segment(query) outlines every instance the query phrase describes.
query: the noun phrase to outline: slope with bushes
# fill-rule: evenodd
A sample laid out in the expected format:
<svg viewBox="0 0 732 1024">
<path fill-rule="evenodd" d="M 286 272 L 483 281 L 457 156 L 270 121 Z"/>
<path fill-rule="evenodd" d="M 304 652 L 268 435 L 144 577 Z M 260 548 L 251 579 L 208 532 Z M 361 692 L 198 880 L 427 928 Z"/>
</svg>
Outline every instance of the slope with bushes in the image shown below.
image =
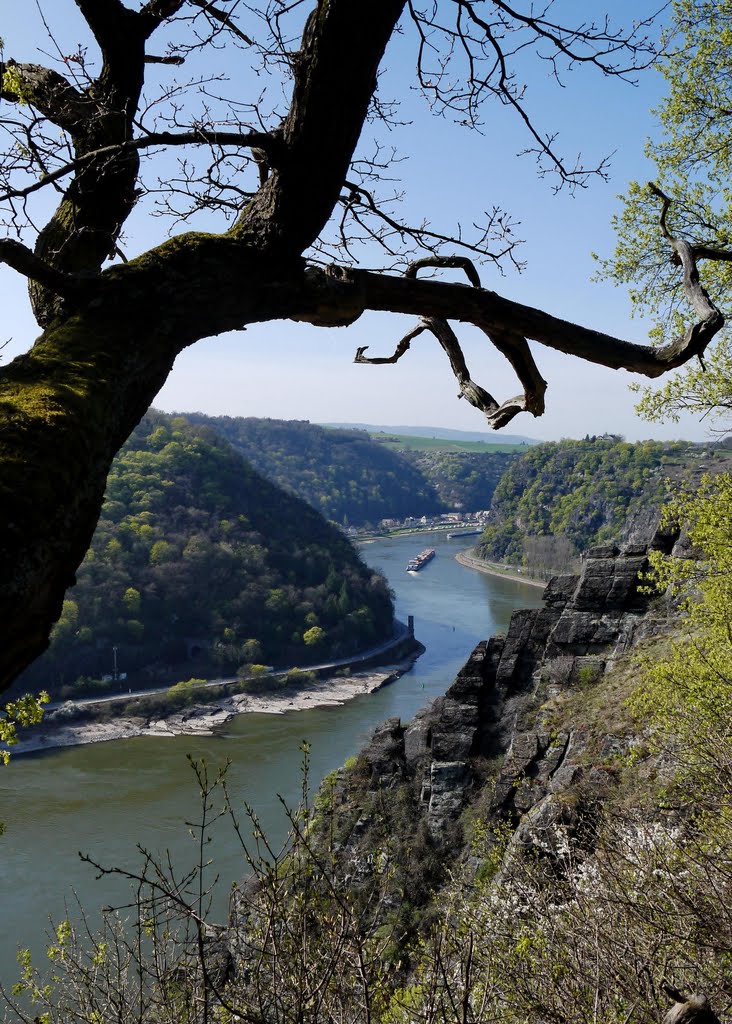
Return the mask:
<svg viewBox="0 0 732 1024">
<path fill-rule="evenodd" d="M 410 451 L 401 451 L 401 457 L 417 469 L 435 490 L 445 510 L 479 511 L 490 508 L 495 489 L 502 477 L 518 456 L 513 452 L 472 452 Z"/>
</svg>

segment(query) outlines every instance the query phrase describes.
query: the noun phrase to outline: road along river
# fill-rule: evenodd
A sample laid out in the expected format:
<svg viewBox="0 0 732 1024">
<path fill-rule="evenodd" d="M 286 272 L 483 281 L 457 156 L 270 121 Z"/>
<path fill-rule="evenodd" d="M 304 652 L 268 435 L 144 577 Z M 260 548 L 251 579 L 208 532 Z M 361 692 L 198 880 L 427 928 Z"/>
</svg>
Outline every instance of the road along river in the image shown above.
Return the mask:
<svg viewBox="0 0 732 1024">
<path fill-rule="evenodd" d="M 301 741 L 311 744 L 311 781 L 313 785 L 359 750 L 375 725 L 390 715 L 408 720 L 420 707 L 444 692 L 478 640 L 506 629 L 512 610 L 541 604 L 540 589 L 482 574 L 459 565 L 453 557 L 466 543 L 437 533 L 367 542 L 361 550 L 368 564 L 383 571 L 395 592 L 398 618 L 415 617 L 415 634 L 427 651 L 401 679 L 374 694 L 358 697 L 343 705 L 280 715 L 242 715 L 230 722 L 224 735 L 205 737 L 137 738 L 56 750 L 18 758 L 0 772 L 0 818 L 7 830 L 0 840 L 0 885 L 4 922 L 0 934 L 0 981 L 8 986 L 17 979 L 16 949 L 28 945 L 40 960 L 49 919 L 60 921 L 77 896 L 93 918 L 99 905 L 126 901 L 129 891 L 122 883 L 95 880 L 93 871 L 79 860 L 78 850 L 104 864 L 133 867 L 141 860 L 135 844 L 157 851 L 169 849 L 178 864 L 193 863 L 196 848 L 184 823 L 196 814 L 197 790 L 185 754 L 204 758 L 214 767 L 231 758 L 228 778 L 233 795 L 255 807 L 268 834 L 276 838 L 286 834 L 278 793 L 294 806 L 300 789 Z M 223 883 L 216 910 L 224 921 L 228 883 L 246 873 L 231 831 L 223 826 L 211 853 Z M 436 548 L 437 556 L 417 574 L 405 572 L 406 561 L 428 545 Z"/>
</svg>

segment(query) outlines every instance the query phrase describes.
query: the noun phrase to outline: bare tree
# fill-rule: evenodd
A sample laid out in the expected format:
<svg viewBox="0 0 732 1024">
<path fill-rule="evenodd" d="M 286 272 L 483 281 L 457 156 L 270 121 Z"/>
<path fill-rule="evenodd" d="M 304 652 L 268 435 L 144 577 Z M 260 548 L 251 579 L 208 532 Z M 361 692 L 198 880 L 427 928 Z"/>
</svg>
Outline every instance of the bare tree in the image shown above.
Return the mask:
<svg viewBox="0 0 732 1024">
<path fill-rule="evenodd" d="M 651 350 L 568 322 L 482 289 L 471 259 L 516 259 L 507 216 L 493 207 L 471 235 L 402 222 L 397 194 L 382 194 L 395 155 L 378 144 L 366 159 L 355 151 L 365 123 L 374 118 L 398 127 L 397 112 L 376 90 L 386 44 L 396 32 L 412 33 L 418 84 L 437 110 L 477 127 L 483 99 L 492 97 L 514 109 L 524 123 L 542 171 L 554 171 L 559 186 L 580 186 L 605 167 L 569 166 L 531 117 L 517 69 L 530 47 L 559 74 L 570 65 L 592 65 L 601 74 L 628 77 L 655 57 L 644 24 L 616 31 L 605 18 L 573 27 L 555 21 L 550 8 L 518 8 L 501 0 L 441 0 L 421 5 L 408 0 L 374 0 L 366 6 L 347 0 L 251 0 L 152 0 L 127 7 L 119 0 L 74 0 L 90 32 L 90 47 L 66 54 L 49 33 L 50 67 L 11 54 L 0 62 L 4 115 L 0 187 L 7 234 L 0 242 L 0 259 L 28 279 L 31 305 L 43 332 L 33 347 L 0 372 L 0 566 L 0 610 L 4 641 L 0 650 L 0 681 L 5 685 L 42 650 L 96 524 L 110 462 L 165 380 L 178 353 L 197 339 L 283 317 L 322 326 L 350 325 L 368 309 L 413 314 L 420 320 L 387 362 L 400 357 L 418 332 L 431 331 L 446 351 L 463 395 L 499 427 L 521 410 L 542 414 L 545 386 L 526 339 L 608 366 L 656 376 L 702 353 L 723 320 L 698 283 L 692 250 L 677 247 L 699 320 L 675 343 Z M 471 379 L 450 320 L 475 324 L 515 369 L 523 393 L 501 404 Z M 188 230 L 129 260 L 122 253 L 122 230 L 140 201 L 181 221 L 209 213 L 218 232 Z M 251 95 L 225 96 L 216 70 L 179 84 L 165 75 L 225 46 L 233 48 L 238 68 L 254 70 Z M 465 269 L 472 287 L 417 276 L 425 266 Z M 361 243 L 381 247 L 387 267 L 379 273 L 359 267 Z M 180 154 L 177 171 L 154 172 L 154 156 L 164 148 Z M 255 84 L 270 76 L 280 87 L 263 94 Z"/>
</svg>

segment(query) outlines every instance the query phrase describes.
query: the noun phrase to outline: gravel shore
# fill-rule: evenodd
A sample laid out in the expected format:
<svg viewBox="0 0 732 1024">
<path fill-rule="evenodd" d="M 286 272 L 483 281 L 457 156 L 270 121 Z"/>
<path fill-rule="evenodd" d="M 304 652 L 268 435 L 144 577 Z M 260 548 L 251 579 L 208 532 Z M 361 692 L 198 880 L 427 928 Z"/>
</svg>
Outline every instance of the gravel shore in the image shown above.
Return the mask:
<svg viewBox="0 0 732 1024">
<path fill-rule="evenodd" d="M 170 737 L 180 735 L 214 735 L 238 714 L 281 714 L 341 704 L 358 696 L 374 692 L 397 679 L 413 664 L 414 656 L 399 663 L 355 673 L 349 676 L 319 679 L 300 690 L 288 689 L 268 694 L 237 694 L 211 703 L 195 705 L 159 718 L 122 716 L 111 721 L 76 722 L 65 720 L 63 708 L 48 714 L 43 724 L 11 748 L 12 756 L 55 748 L 143 736 Z"/>
</svg>

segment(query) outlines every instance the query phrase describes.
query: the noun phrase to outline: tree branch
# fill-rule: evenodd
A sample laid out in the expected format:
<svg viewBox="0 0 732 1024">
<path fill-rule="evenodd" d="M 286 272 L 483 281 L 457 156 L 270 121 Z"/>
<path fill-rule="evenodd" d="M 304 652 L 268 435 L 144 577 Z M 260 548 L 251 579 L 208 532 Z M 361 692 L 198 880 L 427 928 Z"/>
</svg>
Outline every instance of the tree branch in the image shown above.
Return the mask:
<svg viewBox="0 0 732 1024">
<path fill-rule="evenodd" d="M 667 216 L 671 203 L 670 198 L 664 194 L 660 188 L 654 182 L 648 182 L 648 188 L 651 193 L 662 200 L 662 206 L 659 218 L 659 222 L 663 236 L 668 240 L 673 240 L 667 225 Z"/>
<path fill-rule="evenodd" d="M 481 287 L 480 277 L 472 261 L 468 257 L 458 256 L 442 256 L 432 255 L 416 260 L 409 264 L 405 271 L 404 276 L 409 279 L 415 279 L 420 269 L 429 268 L 440 268 L 463 269 L 470 283 L 477 288 Z"/>
<path fill-rule="evenodd" d="M 10 190 L 0 194 L 0 202 L 15 198 L 24 198 L 101 158 L 113 157 L 158 146 L 177 146 L 206 144 L 212 146 L 235 146 L 241 148 L 256 148 L 267 154 L 267 162 L 271 167 L 276 161 L 279 148 L 277 137 L 265 133 L 253 131 L 245 133 L 210 131 L 202 129 L 183 133 L 163 132 L 154 133 L 87 152 L 44 176 L 25 188 Z"/>
<path fill-rule="evenodd" d="M 92 283 L 89 279 L 78 277 L 55 269 L 19 242 L 12 239 L 0 239 L 0 262 L 4 263 L 30 280 L 35 281 L 59 295 L 66 297 L 77 297 L 83 292 L 88 292 Z"/>
<path fill-rule="evenodd" d="M 723 314 L 711 300 L 706 290 L 700 282 L 696 260 L 696 249 L 687 242 L 672 235 L 667 224 L 667 216 L 672 200 L 654 183 L 650 182 L 648 187 L 652 194 L 661 199 L 662 203 L 660 218 L 660 224 L 663 235 L 670 243 L 683 270 L 683 290 L 687 300 L 700 318 L 698 322 L 690 326 L 682 336 L 669 344 L 658 349 L 658 353 L 665 353 L 668 359 L 672 360 L 678 355 L 689 353 L 684 362 L 694 354 L 701 358 L 710 341 L 723 326 L 725 321 Z"/>
<path fill-rule="evenodd" d="M 365 226 L 357 211 L 357 207 L 363 208 L 389 229 L 392 235 L 398 237 L 403 244 L 406 239 L 411 239 L 422 248 L 434 250 L 424 263 L 418 261 L 418 266 L 464 266 L 459 261 L 465 257 L 442 257 L 437 254 L 436 249 L 445 244 L 474 253 L 479 257 L 493 259 L 499 266 L 501 260 L 508 255 L 519 270 L 523 266 L 516 260 L 513 250 L 521 241 L 510 237 L 510 227 L 504 225 L 496 207 L 485 226 L 472 225 L 481 233 L 472 241 L 431 230 L 426 225 L 414 226 L 389 215 L 368 189 L 345 180 L 344 185 L 349 191 L 350 196 L 342 201 L 347 211 L 351 212 L 360 225 Z M 487 246 L 495 221 L 501 230 L 500 236 L 504 246 L 499 251 L 490 251 Z M 379 233 L 370 231 L 370 237 L 384 246 L 392 255 L 396 255 Z M 448 263 L 430 263 L 429 259 L 452 260 Z"/>
<path fill-rule="evenodd" d="M 366 357 L 363 353 L 367 350 L 369 346 L 358 347 L 354 359 L 355 363 L 375 365 L 394 364 L 408 351 L 412 340 L 423 333 L 429 326 L 426 321 L 422 321 L 399 341 L 393 354 L 388 357 Z"/>
<path fill-rule="evenodd" d="M 467 0 L 419 5 L 409 0 L 409 13 L 419 35 L 417 73 L 420 86 L 432 105 L 475 127 L 480 125 L 480 111 L 484 100 L 490 97 L 512 107 L 535 142 L 535 146 L 526 152 L 537 154 L 541 174 L 553 169 L 559 176 L 559 189 L 565 182 L 571 187 L 584 186 L 592 174 L 607 178 L 607 157 L 589 168 L 577 160 L 575 166 L 567 165 L 554 145 L 556 136 L 543 133 L 532 116 L 527 105 L 520 53 L 529 46 L 549 65 L 551 73 L 560 85 L 559 66 L 591 65 L 604 75 L 614 75 L 627 80 L 631 73 L 649 66 L 657 56 L 657 46 L 642 32 L 653 19 L 639 22 L 628 32 L 612 29 L 605 18 L 597 25 L 588 20 L 574 28 L 553 22 L 545 18 L 551 4 L 525 14 L 501 0 L 488 4 Z"/>
<path fill-rule="evenodd" d="M 339 272 L 310 268 L 302 280 L 302 290 L 296 300 L 299 307 L 293 317 L 317 324 L 353 322 L 366 310 L 384 311 L 460 321 L 473 324 L 492 337 L 495 332 L 532 340 L 555 350 L 613 369 L 624 369 L 653 378 L 682 365 L 694 356 L 701 355 L 725 321 L 716 307 L 675 342 L 659 347 L 640 345 L 561 319 L 543 311 L 506 298 L 492 291 L 439 281 L 414 279 L 356 270 Z"/>
<path fill-rule="evenodd" d="M 478 323 L 496 348 L 508 359 L 524 387 L 524 394 L 511 399 L 500 405 L 487 391 L 471 379 L 458 338 L 445 318 L 430 317 L 422 320 L 416 328 L 402 339 L 391 357 L 364 357 L 363 353 L 368 346 L 357 349 L 355 362 L 376 364 L 395 363 L 409 347 L 410 340 L 427 329 L 433 333 L 448 356 L 452 370 L 460 386 L 459 398 L 464 397 L 475 407 L 484 412 L 490 426 L 496 429 L 506 425 L 520 411 L 529 411 L 535 416 L 543 415 L 546 384 L 536 366 L 525 338 L 508 329 L 489 328 Z M 480 288 L 480 278 L 471 260 L 465 257 L 429 256 L 413 262 L 405 272 L 406 279 L 415 280 L 420 269 L 427 267 L 462 269 L 474 287 Z"/>
<path fill-rule="evenodd" d="M 85 107 L 84 116 L 60 121 L 58 109 L 66 95 L 60 87 L 51 93 L 46 116 L 69 131 L 75 160 L 81 160 L 56 212 L 38 236 L 36 254 L 62 272 L 96 274 L 115 248 L 120 232 L 138 198 L 137 183 L 139 159 L 136 148 L 120 149 L 102 156 L 86 158 L 87 154 L 129 142 L 132 138 L 134 121 L 144 80 L 146 39 L 162 17 L 167 17 L 184 0 L 159 0 L 154 13 L 144 15 L 125 7 L 121 0 L 75 0 L 101 51 L 103 61 L 99 76 L 85 90 L 82 96 Z M 35 314 L 41 326 L 50 323 L 59 312 L 57 294 L 34 282 L 29 290 Z"/>
<path fill-rule="evenodd" d="M 526 340 L 521 334 L 514 333 L 509 330 L 501 331 L 494 328 L 490 330 L 485 329 L 481 323 L 475 324 L 485 331 L 493 345 L 503 354 L 512 366 L 524 389 L 523 399 L 513 399 L 512 402 L 523 401 L 523 407 L 517 411 L 529 411 L 535 418 L 543 415 L 545 408 L 544 398 L 547 387 L 547 383 L 540 374 Z"/>
<path fill-rule="evenodd" d="M 9 102 L 31 105 L 51 122 L 66 131 L 73 132 L 91 115 L 91 103 L 65 77 L 54 70 L 33 63 L 19 63 L 11 59 L 6 62 L 0 62 L 0 81 L 2 85 L 1 98 Z"/>
<path fill-rule="evenodd" d="M 439 318 L 425 318 L 411 331 L 401 339 L 392 355 L 388 357 L 367 357 L 363 354 L 369 346 L 358 347 L 354 362 L 375 365 L 394 364 L 409 350 L 411 341 L 425 331 L 429 331 L 435 336 L 448 357 L 454 375 L 460 387 L 458 398 L 466 398 L 470 404 L 484 413 L 489 424 L 494 429 L 498 429 L 506 425 L 514 416 L 528 408 L 528 403 L 525 396 L 518 396 L 499 405 L 495 398 L 482 387 L 471 379 L 458 338 L 447 321 Z"/>
<path fill-rule="evenodd" d="M 238 37 L 241 41 L 250 46 L 254 45 L 253 40 L 238 28 L 232 20 L 230 12 L 226 12 L 214 7 L 210 0 L 189 0 L 190 3 L 200 8 L 210 17 L 219 22 Z"/>
<path fill-rule="evenodd" d="M 240 239 L 255 234 L 259 238 L 266 237 L 283 259 L 296 258 L 319 237 L 337 202 L 376 86 L 377 72 L 385 49 L 399 19 L 405 0 L 370 0 L 367 18 L 354 0 L 321 0 L 312 11 L 303 33 L 300 50 L 293 60 L 294 86 L 289 110 L 282 126 L 283 157 L 233 230 Z"/>
<path fill-rule="evenodd" d="M 185 63 L 185 59 L 183 56 L 175 55 L 162 56 L 158 55 L 146 54 L 144 60 L 146 64 L 155 64 L 180 66 Z"/>
<path fill-rule="evenodd" d="M 75 0 L 77 6 L 92 32 L 100 48 L 103 52 L 113 40 L 119 29 L 120 22 L 132 13 L 124 5 L 120 0 Z"/>
<path fill-rule="evenodd" d="M 732 251 L 728 250 L 723 250 L 712 246 L 704 245 L 693 245 L 692 250 L 693 255 L 697 260 L 704 259 L 708 259 L 717 262 L 727 262 L 732 261 Z"/>
<path fill-rule="evenodd" d="M 186 0 L 149 0 L 149 2 L 142 7 L 139 13 L 140 18 L 149 19 L 157 24 L 177 13 L 183 5 Z"/>
<path fill-rule="evenodd" d="M 460 388 L 459 398 L 465 397 L 470 404 L 484 413 L 490 426 L 497 429 L 504 425 L 522 409 L 515 406 L 516 400 L 500 405 L 486 390 L 471 379 L 464 356 L 457 337 L 447 321 L 440 318 L 428 318 L 425 322 L 437 339 L 448 357 L 453 373 L 457 380 Z"/>
</svg>

